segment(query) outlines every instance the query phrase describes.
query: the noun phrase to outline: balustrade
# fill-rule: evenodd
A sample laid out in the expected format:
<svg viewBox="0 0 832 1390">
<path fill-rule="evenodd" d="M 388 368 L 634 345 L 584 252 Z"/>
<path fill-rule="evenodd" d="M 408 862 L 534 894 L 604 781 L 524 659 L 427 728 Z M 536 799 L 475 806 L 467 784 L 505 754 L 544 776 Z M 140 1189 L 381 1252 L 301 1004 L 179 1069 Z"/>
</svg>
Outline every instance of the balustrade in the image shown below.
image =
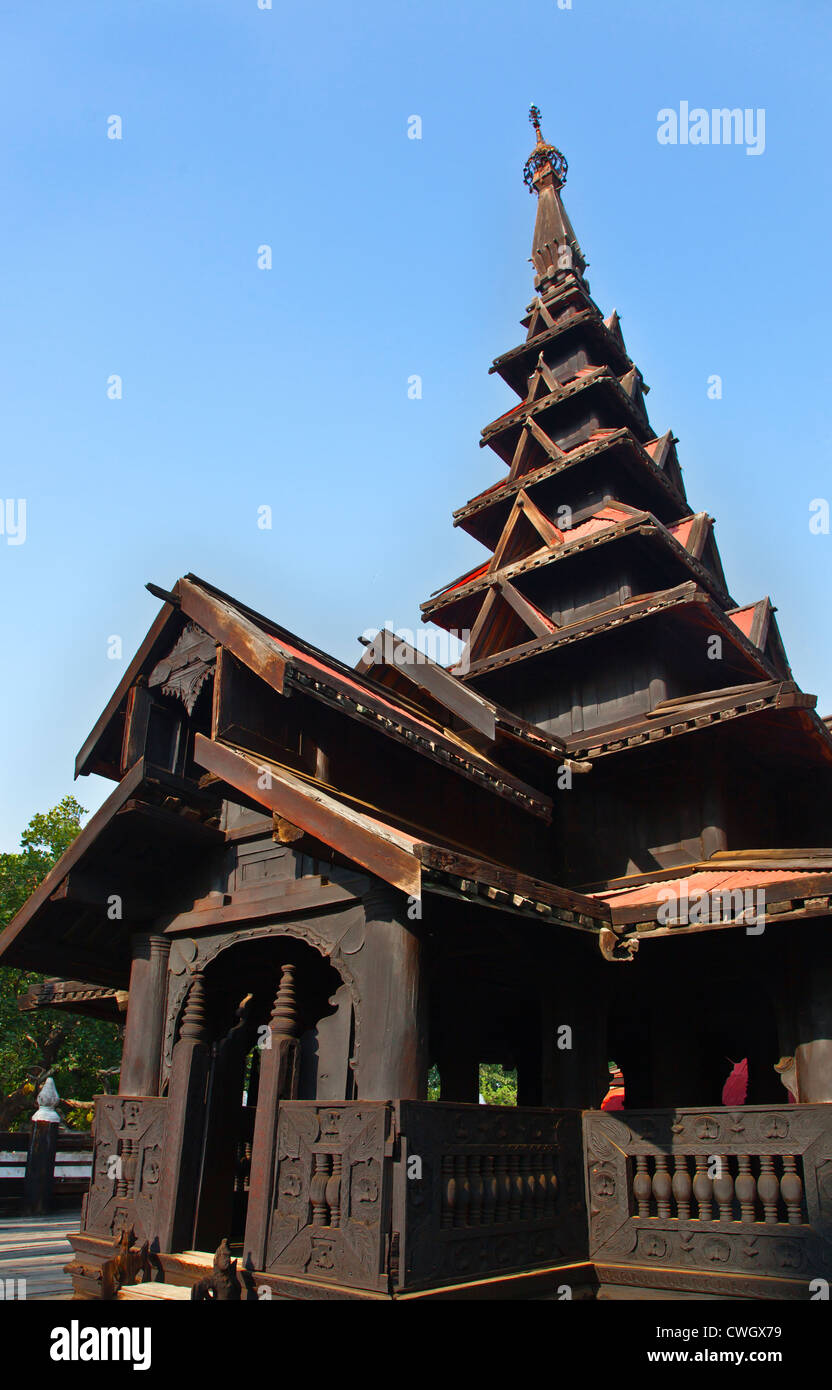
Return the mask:
<svg viewBox="0 0 832 1390">
<path fill-rule="evenodd" d="M 523 1153 L 505 1151 L 483 1154 L 460 1153 L 443 1155 L 441 1162 L 441 1203 L 440 1226 L 444 1228 L 500 1226 L 504 1224 L 545 1221 L 554 1215 L 558 1188 L 555 1151 L 540 1147 Z"/>
<path fill-rule="evenodd" d="M 662 1154 L 639 1154 L 635 1156 L 631 1183 L 636 1216 L 672 1221 L 693 1219 L 715 1223 L 735 1222 L 807 1225 L 802 1160 L 798 1155 L 754 1154 L 689 1154 L 676 1152 L 672 1155 L 673 1172 L 671 1177 L 669 1156 Z"/>
</svg>

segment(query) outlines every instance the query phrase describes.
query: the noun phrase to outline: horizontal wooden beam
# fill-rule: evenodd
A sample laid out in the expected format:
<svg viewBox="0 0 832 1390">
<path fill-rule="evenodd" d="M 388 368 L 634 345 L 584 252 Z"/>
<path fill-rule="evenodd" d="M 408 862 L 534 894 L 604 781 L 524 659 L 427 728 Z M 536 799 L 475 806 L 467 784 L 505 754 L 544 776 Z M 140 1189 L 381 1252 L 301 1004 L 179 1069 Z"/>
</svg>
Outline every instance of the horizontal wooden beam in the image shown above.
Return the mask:
<svg viewBox="0 0 832 1390">
<path fill-rule="evenodd" d="M 347 807 L 312 784 L 308 784 L 265 759 L 258 759 L 197 734 L 194 755 L 196 762 L 245 795 L 283 816 L 380 878 L 410 895 L 419 897 L 421 889 L 421 867 L 414 848 L 408 848 L 401 837 L 394 831 L 383 832 L 381 826 Z"/>
</svg>

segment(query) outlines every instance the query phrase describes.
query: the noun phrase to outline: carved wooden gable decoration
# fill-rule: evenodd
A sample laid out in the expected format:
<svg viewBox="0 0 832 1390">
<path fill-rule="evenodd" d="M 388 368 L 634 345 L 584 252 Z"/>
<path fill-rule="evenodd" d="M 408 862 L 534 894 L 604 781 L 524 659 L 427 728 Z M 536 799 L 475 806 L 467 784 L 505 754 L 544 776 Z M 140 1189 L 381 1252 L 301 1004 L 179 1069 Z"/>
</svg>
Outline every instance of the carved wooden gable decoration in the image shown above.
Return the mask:
<svg viewBox="0 0 832 1390">
<path fill-rule="evenodd" d="M 188 623 L 168 656 L 157 663 L 150 675 L 148 682 L 150 688 L 160 686 L 163 694 L 180 698 L 190 717 L 200 692 L 206 681 L 213 678 L 216 662 L 216 644 L 214 639 L 207 634 L 195 623 Z"/>
</svg>

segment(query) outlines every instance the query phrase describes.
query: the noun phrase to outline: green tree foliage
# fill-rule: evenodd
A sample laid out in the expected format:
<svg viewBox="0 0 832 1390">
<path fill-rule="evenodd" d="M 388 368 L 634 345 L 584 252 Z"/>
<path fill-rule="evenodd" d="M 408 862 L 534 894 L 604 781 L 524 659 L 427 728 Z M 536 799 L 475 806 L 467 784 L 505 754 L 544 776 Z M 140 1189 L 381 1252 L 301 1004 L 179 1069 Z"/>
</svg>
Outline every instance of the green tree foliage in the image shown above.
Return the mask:
<svg viewBox="0 0 832 1390">
<path fill-rule="evenodd" d="M 51 1009 L 20 1013 L 17 999 L 44 976 L 7 967 L 0 968 L 0 1130 L 16 1129 L 28 1122 L 35 1105 L 36 1092 L 50 1073 L 63 1099 L 74 1102 L 64 1110 L 69 1127 L 88 1128 L 92 1117 L 88 1103 L 93 1095 L 107 1088 L 108 1079 L 119 1066 L 121 1045 L 118 1026 Z M 53 810 L 34 816 L 21 837 L 20 852 L 0 854 L 0 928 L 1 932 L 78 834 L 84 809 L 73 796 L 67 796 Z"/>
<path fill-rule="evenodd" d="M 501 1065 L 496 1063 L 482 1063 L 479 1070 L 479 1078 L 480 1092 L 486 1104 L 493 1105 L 517 1106 L 517 1070 L 505 1071 Z"/>
</svg>

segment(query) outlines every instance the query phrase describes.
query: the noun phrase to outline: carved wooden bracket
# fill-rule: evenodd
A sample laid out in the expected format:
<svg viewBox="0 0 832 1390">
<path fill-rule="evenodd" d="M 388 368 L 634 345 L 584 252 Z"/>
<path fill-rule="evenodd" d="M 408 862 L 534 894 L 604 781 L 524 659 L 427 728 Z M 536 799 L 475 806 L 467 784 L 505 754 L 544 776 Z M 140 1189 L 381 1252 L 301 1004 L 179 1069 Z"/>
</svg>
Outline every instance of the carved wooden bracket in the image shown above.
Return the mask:
<svg viewBox="0 0 832 1390">
<path fill-rule="evenodd" d="M 156 664 L 149 678 L 148 687 L 161 686 L 162 693 L 180 698 L 185 706 L 187 713 L 191 715 L 199 694 L 206 681 L 213 678 L 216 661 L 216 641 L 194 623 L 188 623 L 168 656 Z"/>
</svg>

